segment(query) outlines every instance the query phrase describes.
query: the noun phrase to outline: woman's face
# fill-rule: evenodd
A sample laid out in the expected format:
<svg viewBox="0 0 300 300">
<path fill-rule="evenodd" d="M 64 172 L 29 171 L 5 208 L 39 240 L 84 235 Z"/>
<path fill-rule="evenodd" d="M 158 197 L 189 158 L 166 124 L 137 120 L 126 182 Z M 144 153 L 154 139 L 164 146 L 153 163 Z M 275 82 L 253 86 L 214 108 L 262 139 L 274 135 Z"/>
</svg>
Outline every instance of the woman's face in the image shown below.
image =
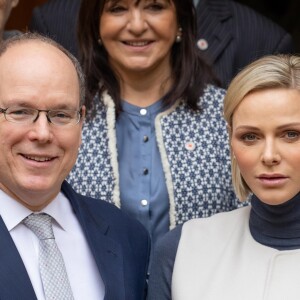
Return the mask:
<svg viewBox="0 0 300 300">
<path fill-rule="evenodd" d="M 255 195 L 265 203 L 274 205 L 286 202 L 297 194 L 300 190 L 300 91 L 292 89 L 267 89 L 253 92 L 246 96 L 237 108 L 233 114 L 231 146 L 243 177 L 249 187 Z"/>
<path fill-rule="evenodd" d="M 108 0 L 105 5 L 100 20 L 100 36 L 103 45 L 107 51 L 110 64 L 119 74 L 124 75 L 128 74 L 132 72 L 142 74 L 147 72 L 162 70 L 165 74 L 166 70 L 171 73 L 170 60 L 171 49 L 174 43 L 179 30 L 176 17 L 176 10 L 172 1 L 164 0 L 142 0 L 137 4 L 135 0 L 120 0 L 118 1 Z"/>
</svg>

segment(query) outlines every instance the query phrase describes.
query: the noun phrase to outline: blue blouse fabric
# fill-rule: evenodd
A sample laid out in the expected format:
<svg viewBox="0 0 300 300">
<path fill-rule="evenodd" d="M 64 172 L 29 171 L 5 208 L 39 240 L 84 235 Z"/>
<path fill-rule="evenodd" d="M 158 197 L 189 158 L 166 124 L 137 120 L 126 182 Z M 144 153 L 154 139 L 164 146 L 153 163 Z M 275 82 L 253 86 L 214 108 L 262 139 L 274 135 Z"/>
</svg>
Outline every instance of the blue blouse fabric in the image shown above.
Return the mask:
<svg viewBox="0 0 300 300">
<path fill-rule="evenodd" d="M 200 111 L 194 111 L 183 102 L 179 100 L 173 106 L 157 115 L 155 119 L 155 134 L 164 172 L 164 179 L 160 183 L 166 184 L 168 192 L 169 206 L 168 215 L 170 229 L 190 219 L 200 217 L 207 217 L 222 211 L 228 211 L 244 205 L 239 202 L 234 193 L 231 181 L 230 162 L 228 136 L 222 108 L 225 91 L 212 86 L 207 86 L 199 99 Z M 82 142 L 76 164 L 68 177 L 68 181 L 78 193 L 98 199 L 110 202 L 123 209 L 123 204 L 120 198 L 120 178 L 118 162 L 122 160 L 118 156 L 116 126 L 116 118 L 114 101 L 106 91 L 96 97 L 92 108 L 88 110 L 82 133 Z M 155 184 L 150 189 L 155 190 Z M 152 211 L 150 202 L 150 215 Z"/>
<path fill-rule="evenodd" d="M 117 142 L 118 160 L 120 179 L 120 197 L 123 211 L 137 219 L 144 225 L 150 234 L 153 244 L 160 237 L 164 235 L 169 229 L 169 199 L 159 151 L 156 140 L 154 123 L 156 117 L 163 109 L 161 100 L 148 107 L 143 108 L 132 105 L 124 101 L 122 104 L 122 111 L 116 121 L 116 132 Z"/>
</svg>

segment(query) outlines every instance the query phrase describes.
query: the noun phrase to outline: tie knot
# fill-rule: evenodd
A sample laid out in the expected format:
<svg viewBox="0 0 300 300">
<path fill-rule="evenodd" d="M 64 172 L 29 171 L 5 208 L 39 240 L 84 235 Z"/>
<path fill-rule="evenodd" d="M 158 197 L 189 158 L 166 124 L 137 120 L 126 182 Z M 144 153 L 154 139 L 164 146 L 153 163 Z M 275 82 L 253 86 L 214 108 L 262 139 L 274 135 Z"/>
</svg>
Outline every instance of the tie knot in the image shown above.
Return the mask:
<svg viewBox="0 0 300 300">
<path fill-rule="evenodd" d="M 52 225 L 52 219 L 50 215 L 43 213 L 39 213 L 41 214 L 32 214 L 23 220 L 23 224 L 27 227 L 37 236 L 39 240 L 52 239 L 54 239 L 54 237 Z"/>
</svg>

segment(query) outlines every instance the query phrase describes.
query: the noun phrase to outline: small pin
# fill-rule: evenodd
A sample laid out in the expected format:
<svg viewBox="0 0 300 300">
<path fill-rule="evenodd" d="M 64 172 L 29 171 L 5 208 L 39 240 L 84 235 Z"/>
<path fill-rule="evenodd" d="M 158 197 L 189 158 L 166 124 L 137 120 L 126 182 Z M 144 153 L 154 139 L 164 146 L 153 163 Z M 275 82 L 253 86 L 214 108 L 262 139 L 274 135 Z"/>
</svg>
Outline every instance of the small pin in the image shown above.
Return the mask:
<svg viewBox="0 0 300 300">
<path fill-rule="evenodd" d="M 185 145 L 186 150 L 193 151 L 196 147 L 195 143 L 191 142 L 187 142 Z"/>
<path fill-rule="evenodd" d="M 205 51 L 203 50 L 207 50 L 208 46 L 208 43 L 205 39 L 201 38 L 203 39 L 199 39 L 197 42 L 197 45 L 199 49 Z"/>
</svg>

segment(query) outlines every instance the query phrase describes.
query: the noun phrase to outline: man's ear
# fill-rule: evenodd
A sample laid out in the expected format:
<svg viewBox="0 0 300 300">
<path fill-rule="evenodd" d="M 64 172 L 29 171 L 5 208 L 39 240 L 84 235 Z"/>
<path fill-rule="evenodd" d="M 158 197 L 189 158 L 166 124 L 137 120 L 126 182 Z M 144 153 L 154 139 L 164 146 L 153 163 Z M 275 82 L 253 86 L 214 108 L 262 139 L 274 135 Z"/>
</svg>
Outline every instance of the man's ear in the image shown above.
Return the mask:
<svg viewBox="0 0 300 300">
<path fill-rule="evenodd" d="M 81 111 L 81 117 L 80 124 L 79 122 L 81 132 L 80 137 L 79 145 L 80 145 L 82 144 L 82 130 L 86 114 L 86 107 L 83 105 L 82 104 Z M 80 147 L 81 146 L 79 146 L 78 150 L 79 152 Z"/>
<path fill-rule="evenodd" d="M 82 114 L 81 121 L 79 121 L 83 124 L 86 114 L 86 109 L 85 105 L 82 105 L 81 110 L 81 116 Z"/>
</svg>

